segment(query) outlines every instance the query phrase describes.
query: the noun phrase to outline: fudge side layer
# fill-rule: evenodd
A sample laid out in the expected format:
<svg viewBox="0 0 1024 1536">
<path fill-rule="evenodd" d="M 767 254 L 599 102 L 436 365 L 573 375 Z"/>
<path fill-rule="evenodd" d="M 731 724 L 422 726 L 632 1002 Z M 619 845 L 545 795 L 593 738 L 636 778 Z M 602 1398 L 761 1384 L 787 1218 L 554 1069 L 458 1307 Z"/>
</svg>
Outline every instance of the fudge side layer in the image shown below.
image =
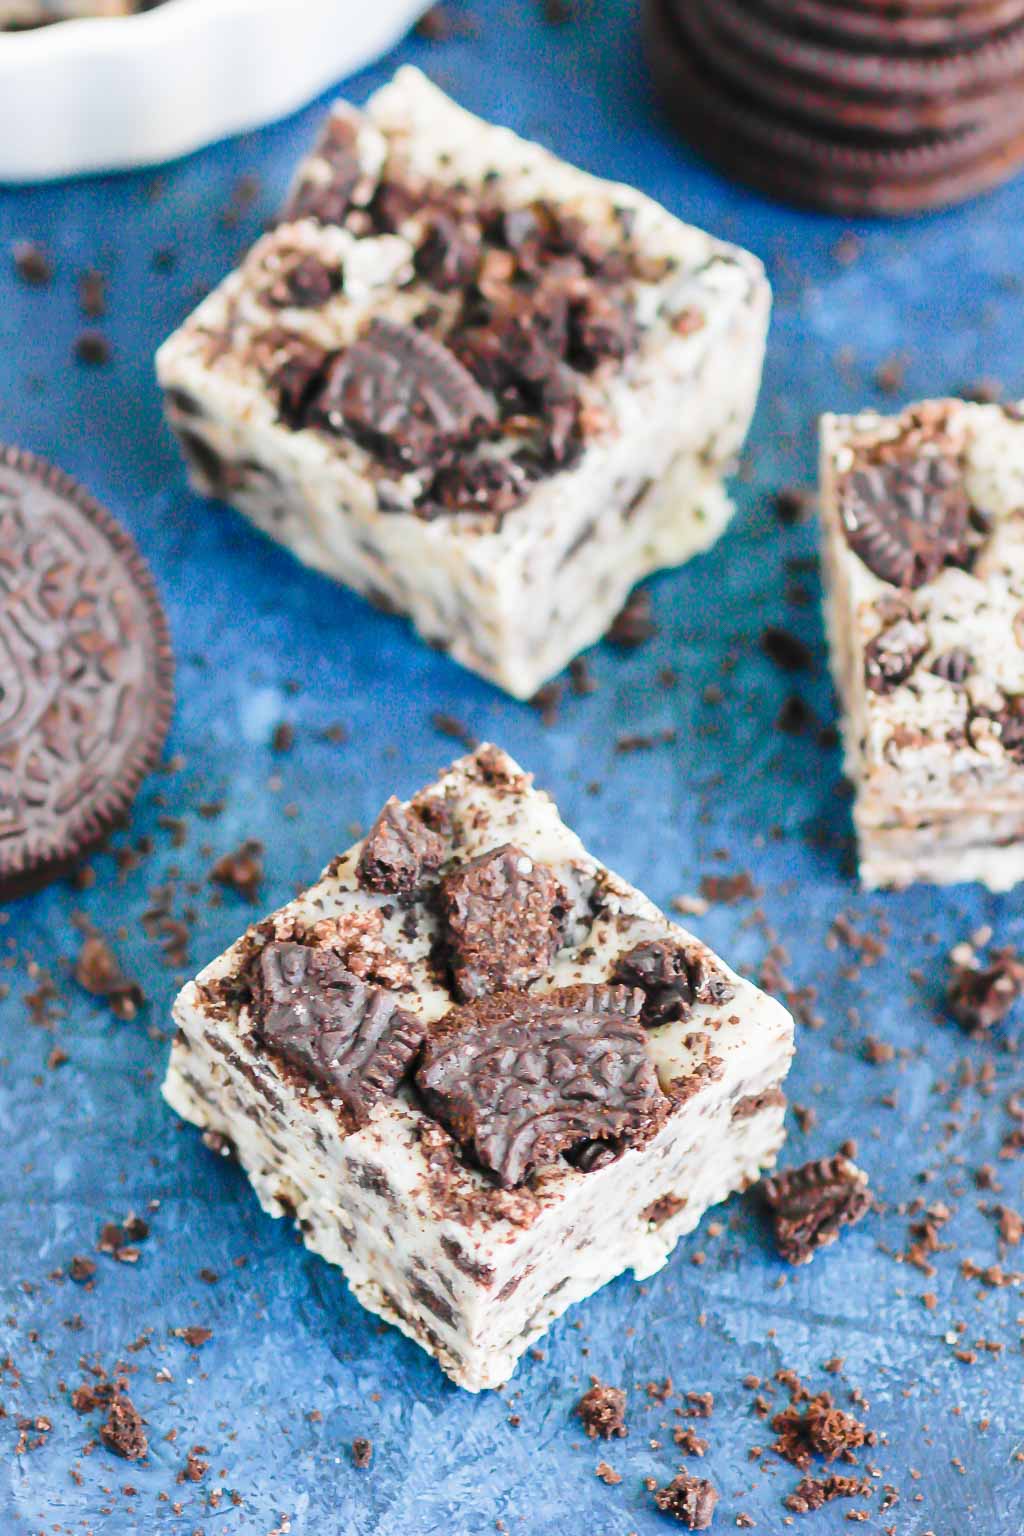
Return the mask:
<svg viewBox="0 0 1024 1536">
<path fill-rule="evenodd" d="M 841 698 L 847 771 L 856 788 L 855 815 L 862 881 L 869 887 L 978 881 L 999 892 L 1024 879 L 1024 422 L 1017 408 L 949 400 L 922 403 L 897 416 L 824 417 L 822 427 L 821 504 L 827 619 L 834 675 Z"/>
<path fill-rule="evenodd" d="M 507 1381 L 523 1351 L 566 1309 L 629 1267 L 641 1279 L 656 1271 L 708 1207 L 756 1180 L 783 1143 L 784 1082 L 793 1050 L 793 1022 L 783 1007 L 740 978 L 694 937 L 667 920 L 644 896 L 591 858 L 544 793 L 503 753 L 485 746 L 405 804 L 390 800 L 364 841 L 333 861 L 318 884 L 255 927 L 183 989 L 174 1009 L 178 1029 L 163 1093 L 177 1111 L 204 1130 L 209 1146 L 238 1156 L 265 1211 L 294 1218 L 306 1244 L 342 1269 L 357 1299 L 422 1345 L 457 1383 L 474 1391 Z"/>
<path fill-rule="evenodd" d="M 758 260 L 685 224 L 640 193 L 564 165 L 544 149 L 462 111 L 414 69 L 405 68 L 360 111 L 340 103 L 299 174 L 279 223 L 157 354 L 168 417 L 182 444 L 196 489 L 234 504 L 302 560 L 411 619 L 424 638 L 519 697 L 528 697 L 580 650 L 601 637 L 636 581 L 656 568 L 679 563 L 717 538 L 732 511 L 721 481 L 744 439 L 759 386 L 770 300 Z"/>
</svg>

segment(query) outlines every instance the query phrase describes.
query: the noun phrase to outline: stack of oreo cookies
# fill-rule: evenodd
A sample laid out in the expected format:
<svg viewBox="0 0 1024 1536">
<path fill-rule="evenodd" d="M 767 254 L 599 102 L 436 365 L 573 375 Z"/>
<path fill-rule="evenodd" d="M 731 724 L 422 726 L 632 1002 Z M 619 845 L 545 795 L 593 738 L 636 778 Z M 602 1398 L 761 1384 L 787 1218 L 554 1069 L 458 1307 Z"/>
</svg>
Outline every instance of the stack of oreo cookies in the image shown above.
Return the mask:
<svg viewBox="0 0 1024 1536">
<path fill-rule="evenodd" d="M 643 0 L 649 57 L 659 87 L 671 113 L 691 142 L 730 174 L 782 199 L 850 214 L 904 214 L 960 202 L 1004 180 L 1024 162 L 1024 0 Z"/>
</svg>

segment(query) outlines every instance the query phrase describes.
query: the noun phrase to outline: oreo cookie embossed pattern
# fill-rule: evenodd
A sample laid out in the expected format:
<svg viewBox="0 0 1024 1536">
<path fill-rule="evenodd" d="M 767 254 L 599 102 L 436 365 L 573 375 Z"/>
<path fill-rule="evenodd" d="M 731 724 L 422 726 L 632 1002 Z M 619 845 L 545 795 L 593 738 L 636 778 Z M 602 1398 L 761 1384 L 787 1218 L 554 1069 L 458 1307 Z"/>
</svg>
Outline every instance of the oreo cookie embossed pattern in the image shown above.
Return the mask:
<svg viewBox="0 0 1024 1536">
<path fill-rule="evenodd" d="M 0 890 L 5 896 L 60 872 L 103 836 L 128 808 L 144 773 L 155 764 L 166 735 L 171 709 L 172 662 L 165 620 L 148 571 L 127 532 L 77 484 L 56 469 L 18 450 L 0 448 Z"/>
</svg>

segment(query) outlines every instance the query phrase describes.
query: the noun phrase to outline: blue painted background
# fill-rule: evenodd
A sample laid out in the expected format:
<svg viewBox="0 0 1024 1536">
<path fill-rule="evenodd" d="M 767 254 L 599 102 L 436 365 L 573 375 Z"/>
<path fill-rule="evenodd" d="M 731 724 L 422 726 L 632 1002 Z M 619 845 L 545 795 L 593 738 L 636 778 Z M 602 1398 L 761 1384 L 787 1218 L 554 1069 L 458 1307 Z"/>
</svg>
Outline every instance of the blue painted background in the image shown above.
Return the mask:
<svg viewBox="0 0 1024 1536">
<path fill-rule="evenodd" d="M 793 1366 L 816 1388 L 863 1389 L 882 1442 L 869 1458 L 902 1499 L 886 1517 L 874 1497 L 866 1531 L 1013 1536 L 1024 1529 L 1022 1297 L 1014 1288 L 979 1295 L 958 1262 L 996 1259 L 995 1231 L 970 1177 L 1012 1126 L 1003 1105 L 1021 1070 L 998 1044 L 967 1042 L 940 1013 L 944 949 L 987 921 L 1002 941 L 1024 938 L 1019 900 L 967 888 L 868 898 L 852 882 L 850 823 L 836 748 L 772 729 L 781 701 L 794 690 L 831 723 L 812 528 L 780 528 L 771 505 L 775 488 L 813 481 L 815 413 L 883 400 L 872 382 L 879 364 L 905 353 L 907 400 L 993 374 L 1021 393 L 1022 182 L 962 211 L 905 224 L 864 226 L 856 265 L 836 261 L 837 221 L 782 210 L 723 183 L 679 147 L 653 105 L 628 0 L 595 0 L 582 21 L 552 30 L 526 0 L 476 0 L 478 39 L 410 43 L 348 87 L 359 101 L 402 59 L 414 59 L 462 100 L 598 172 L 635 182 L 685 216 L 750 246 L 768 262 L 778 300 L 765 382 L 732 532 L 708 555 L 652 584 L 660 638 L 632 656 L 596 649 L 597 695 L 567 700 L 554 727 L 416 643 L 403 627 L 291 562 L 230 513 L 190 496 L 152 384 L 152 351 L 261 229 L 324 108 L 151 174 L 0 194 L 0 253 L 19 237 L 40 240 L 57 262 L 52 289 L 26 289 L 0 260 L 0 436 L 52 457 L 114 508 L 150 558 L 167 604 L 179 661 L 177 713 L 168 750 L 184 760 L 148 782 L 118 847 L 151 837 L 154 852 L 133 872 L 100 855 L 93 890 L 51 889 L 4 912 L 1 1090 L 4 1357 L 2 1438 L 13 1452 L 18 1414 L 51 1418 L 47 1445 L 3 1463 L 1 1530 L 293 1534 L 511 1531 L 539 1536 L 623 1536 L 669 1529 L 642 1483 L 676 1471 L 670 1412 L 631 1389 L 630 1437 L 607 1448 L 584 1441 L 569 1412 L 591 1372 L 626 1387 L 671 1375 L 677 1389 L 716 1393 L 703 1471 L 723 1492 L 716 1527 L 729 1530 L 740 1511 L 777 1536 L 797 1472 L 747 1460 L 769 1438 L 740 1380 Z M 791 1098 L 817 1111 L 816 1127 L 790 1130 L 790 1159 L 827 1153 L 852 1135 L 884 1208 L 806 1270 L 785 1271 L 749 1198 L 731 1202 L 720 1234 L 696 1233 L 649 1285 L 622 1279 L 562 1320 L 505 1392 L 472 1399 L 450 1386 L 423 1353 L 352 1303 L 339 1276 L 261 1214 L 239 1171 L 214 1159 L 157 1097 L 176 977 L 139 925 L 154 888 L 172 882 L 175 912 L 194 908 L 191 966 L 214 956 L 253 915 L 237 896 L 211 903 L 210 860 L 250 835 L 267 845 L 264 909 L 277 905 L 317 872 L 392 791 L 408 794 L 456 752 L 430 723 L 439 708 L 506 746 L 537 773 L 593 850 L 664 904 L 708 874 L 753 870 L 761 901 L 713 908 L 693 926 L 737 965 L 756 974 L 775 930 L 793 983 L 816 988 L 823 1028 L 801 1033 Z M 151 1457 L 144 1467 L 81 1451 L 95 1425 L 69 1407 L 81 1356 L 133 1366 L 132 1395 L 150 1422 Z M 121 1024 L 70 980 L 79 910 L 109 933 L 150 999 L 139 1021 Z M 136 1267 L 101 1256 L 93 1292 L 47 1277 L 76 1253 L 90 1253 L 102 1222 L 160 1202 Z M 75 275 L 88 265 L 108 274 L 113 363 L 92 370 L 74 361 Z M 882 1252 L 907 1243 L 907 1203 L 922 1195 L 954 1208 L 933 1280 Z M 891 924 L 892 951 L 858 976 L 825 936 L 840 908 L 871 933 Z M 787 624 L 813 647 L 814 672 L 786 678 L 756 648 L 765 623 Z M 61 1015 L 49 1032 L 29 1022 L 30 961 L 54 973 Z M 1005 1349 L 962 1365 L 944 1336 L 958 1326 Z M 676 741 L 636 757 L 615 752 L 616 736 L 674 729 Z M 993 1094 L 951 1086 L 959 1059 L 994 1068 Z M 200 1484 L 175 1482 L 191 1445 L 205 1445 L 212 1470 Z M 811 1532 L 850 1530 L 839 1505 L 794 1522 Z M 861 1053 L 868 1032 L 898 1048 L 892 1065 L 870 1066 Z M 259 195 L 225 222 L 240 175 L 258 173 Z M 361 1433 L 376 1446 L 371 1472 L 353 1470 L 347 1447 Z M 1021 1201 L 1021 1162 L 1002 1162 L 1003 1199 Z M 282 719 L 294 724 L 295 750 L 275 757 L 270 734 Z M 198 1354 L 170 1331 L 194 1323 L 214 1330 Z M 593 1476 L 602 1452 L 623 1477 L 612 1489 Z M 183 848 L 159 822 L 169 813 L 187 823 Z M 172 273 L 153 271 L 153 252 L 173 248 Z M 203 821 L 198 805 L 221 797 L 224 815 Z M 55 1071 L 44 1065 L 55 1042 L 70 1059 Z M 655 681 L 666 663 L 680 674 L 671 691 Z M 845 1361 L 836 1379 L 820 1369 L 835 1354 Z"/>
</svg>

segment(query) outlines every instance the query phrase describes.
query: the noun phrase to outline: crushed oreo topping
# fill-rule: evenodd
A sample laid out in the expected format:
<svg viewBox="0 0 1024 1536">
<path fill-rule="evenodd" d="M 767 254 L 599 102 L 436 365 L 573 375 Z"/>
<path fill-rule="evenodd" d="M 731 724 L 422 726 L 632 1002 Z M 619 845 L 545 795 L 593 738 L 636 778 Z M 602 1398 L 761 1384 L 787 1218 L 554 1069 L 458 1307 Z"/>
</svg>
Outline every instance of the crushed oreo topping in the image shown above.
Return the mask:
<svg viewBox="0 0 1024 1536">
<path fill-rule="evenodd" d="M 840 488 L 840 515 L 849 546 L 879 579 L 902 589 L 915 589 L 933 580 L 947 564 L 964 565 L 968 562 L 970 509 L 959 460 L 952 456 L 930 454 L 858 465 L 845 478 Z"/>
<path fill-rule="evenodd" d="M 392 796 L 379 813 L 364 842 L 357 869 L 358 882 L 363 889 L 383 893 L 410 896 L 420 889 L 425 879 L 436 873 L 445 856 L 446 846 L 444 838 L 428 825 L 421 810 L 414 805 L 405 806 Z"/>
<path fill-rule="evenodd" d="M 346 432 L 393 469 L 404 470 L 439 462 L 448 448 L 469 443 L 495 422 L 495 404 L 449 350 L 423 330 L 377 316 L 363 337 L 335 357 L 328 367 L 321 390 L 308 408 L 309 423 L 333 433 Z"/>
<path fill-rule="evenodd" d="M 687 1018 L 694 1003 L 718 1005 L 727 1001 L 734 995 L 734 989 L 728 978 L 718 970 L 707 951 L 668 941 L 655 940 L 639 944 L 618 958 L 610 978 L 615 983 L 640 989 L 645 995 L 640 1021 L 649 1028 Z"/>
<path fill-rule="evenodd" d="M 269 302 L 280 307 L 321 308 L 340 288 L 340 272 L 336 269 L 331 269 L 316 257 L 307 254 L 300 257 L 287 271 L 276 278 L 267 295 Z"/>
<path fill-rule="evenodd" d="M 339 1102 L 353 1125 L 365 1123 L 375 1102 L 393 1094 L 413 1064 L 425 1032 L 420 1020 L 398 1006 L 393 993 L 366 984 L 353 975 L 337 952 L 292 942 L 271 942 L 263 948 L 254 967 L 252 1011 L 258 1040 Z"/>
<path fill-rule="evenodd" d="M 447 874 L 440 883 L 440 899 L 446 948 L 450 959 L 455 993 L 463 1001 L 526 986 L 545 971 L 561 943 L 566 919 L 568 896 L 549 865 L 538 862 L 508 843 L 467 862 Z"/>
<path fill-rule="evenodd" d="M 302 387 L 297 363 L 274 382 L 286 423 L 348 433 L 390 469 L 431 470 L 444 477 L 403 508 L 429 520 L 441 511 L 504 514 L 525 499 L 537 478 L 573 464 L 589 436 L 606 429 L 606 414 L 588 398 L 587 380 L 621 368 L 639 343 L 632 283 L 663 279 L 668 265 L 646 258 L 634 247 L 632 222 L 623 215 L 610 244 L 593 226 L 541 198 L 521 207 L 504 208 L 487 179 L 480 188 L 434 183 L 393 160 L 372 171 L 360 162 L 358 114 L 333 115 L 279 222 L 308 218 L 343 227 L 358 240 L 396 234 L 413 244 L 414 290 L 426 299 L 410 326 L 376 321 L 370 336 L 329 360 L 318 391 Z M 337 284 L 303 262 L 270 293 L 271 304 L 326 304 Z M 377 323 L 405 335 L 381 346 Z M 500 440 L 478 458 L 478 447 L 483 437 Z M 382 505 L 393 500 L 382 486 Z"/>
<path fill-rule="evenodd" d="M 773 1214 L 775 1238 L 781 1256 L 793 1265 L 808 1263 L 819 1249 L 835 1241 L 841 1228 L 859 1222 L 871 1206 L 867 1176 L 842 1154 L 833 1157 L 810 1162 L 800 1167 L 779 1172 L 763 1183 L 764 1196 Z"/>
<path fill-rule="evenodd" d="M 974 658 L 965 648 L 957 646 L 937 656 L 932 663 L 930 670 L 933 674 L 955 685 L 961 685 L 971 676 L 975 668 Z"/>
<path fill-rule="evenodd" d="M 984 1035 L 1001 1023 L 1024 992 L 1024 962 L 1019 959 L 1014 949 L 1007 947 L 991 951 L 988 965 L 979 965 L 976 961 L 954 964 L 946 999 L 951 1013 L 968 1035 Z"/>
<path fill-rule="evenodd" d="M 581 1421 L 588 1437 L 607 1439 L 626 1436 L 628 1432 L 625 1418 L 626 1394 L 624 1390 L 609 1386 L 592 1377 L 592 1387 L 578 1400 L 573 1412 Z"/>
<path fill-rule="evenodd" d="M 928 635 L 923 625 L 906 615 L 884 628 L 866 645 L 864 660 L 866 686 L 870 691 L 880 695 L 890 694 L 908 679 L 928 646 Z"/>
<path fill-rule="evenodd" d="M 358 118 L 335 111 L 328 119 L 315 150 L 315 165 L 319 174 L 303 178 L 294 188 L 281 213 L 279 222 L 284 224 L 309 217 L 325 224 L 341 224 L 350 211 L 355 194 L 365 175 L 357 152 Z"/>
<path fill-rule="evenodd" d="M 654 1134 L 669 1112 L 669 1101 L 662 1094 L 638 1018 L 642 996 L 629 989 L 604 985 L 577 985 L 542 994 L 506 992 L 451 1010 L 428 1038 L 415 1080 L 429 1110 L 503 1187 L 512 1188 L 584 1141 L 608 1141 L 623 1146 L 641 1145 Z"/>
<path fill-rule="evenodd" d="M 682 1471 L 666 1486 L 655 1491 L 655 1502 L 659 1510 L 672 1516 L 690 1531 L 701 1531 L 709 1529 L 712 1523 L 719 1495 L 713 1483 Z"/>
</svg>

